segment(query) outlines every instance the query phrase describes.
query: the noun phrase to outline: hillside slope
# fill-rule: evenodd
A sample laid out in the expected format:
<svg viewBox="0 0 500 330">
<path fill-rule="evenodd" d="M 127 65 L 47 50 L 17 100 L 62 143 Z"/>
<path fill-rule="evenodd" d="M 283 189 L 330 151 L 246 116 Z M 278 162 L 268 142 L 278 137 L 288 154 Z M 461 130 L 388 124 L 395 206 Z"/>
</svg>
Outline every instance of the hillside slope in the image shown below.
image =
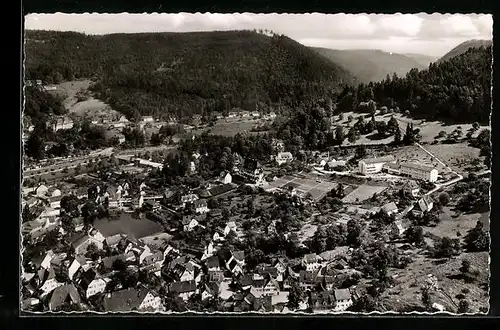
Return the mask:
<svg viewBox="0 0 500 330">
<path fill-rule="evenodd" d="M 426 55 L 420 54 L 410 53 L 406 53 L 408 54 L 403 54 L 403 55 L 413 59 L 419 63 L 426 68 L 428 67 L 430 63 L 436 62 L 439 58 L 440 57 Z"/>
<path fill-rule="evenodd" d="M 468 49 L 473 48 L 487 47 L 492 46 L 492 42 L 491 40 L 479 39 L 472 39 L 474 40 L 469 40 L 462 43 L 457 46 L 451 50 L 437 61 L 437 63 L 441 63 L 461 54 L 465 53 Z"/>
<path fill-rule="evenodd" d="M 259 111 L 278 103 L 283 106 L 292 105 L 304 99 L 328 97 L 342 84 L 353 84 L 356 80 L 351 73 L 304 46 L 284 36 L 269 36 L 248 31 L 173 33 L 118 34 L 99 36 L 88 36 L 77 33 L 42 31 L 26 31 L 26 77 L 33 79 L 42 79 L 48 83 L 79 78 L 89 78 L 97 82 L 93 89 L 102 100 L 132 118 L 142 115 L 168 116 L 175 115 L 181 117 L 213 111 L 225 111 L 238 106 L 252 111 L 258 103 Z"/>
<path fill-rule="evenodd" d="M 400 54 L 386 52 L 378 50 L 337 50 L 322 48 L 312 48 L 317 52 L 335 63 L 337 63 L 347 70 L 351 71 L 361 82 L 366 83 L 373 81 L 379 81 L 385 79 L 387 75 L 392 76 L 394 72 L 399 76 L 403 76 L 413 68 L 424 69 L 428 65 L 423 65 L 414 59 L 410 57 Z"/>
<path fill-rule="evenodd" d="M 404 78 L 397 77 L 366 85 L 360 85 L 356 88 L 349 87 L 345 88 L 339 97 L 339 109 L 346 111 L 356 110 L 359 102 L 365 102 L 372 99 L 382 106 L 394 109 L 398 108 L 402 112 L 410 111 L 411 117 L 432 120 L 441 120 L 446 122 L 465 123 L 477 122 L 488 125 L 491 109 L 492 47 L 486 48 L 472 48 L 461 54 L 441 63 L 432 63 L 427 70 L 412 69 Z"/>
</svg>

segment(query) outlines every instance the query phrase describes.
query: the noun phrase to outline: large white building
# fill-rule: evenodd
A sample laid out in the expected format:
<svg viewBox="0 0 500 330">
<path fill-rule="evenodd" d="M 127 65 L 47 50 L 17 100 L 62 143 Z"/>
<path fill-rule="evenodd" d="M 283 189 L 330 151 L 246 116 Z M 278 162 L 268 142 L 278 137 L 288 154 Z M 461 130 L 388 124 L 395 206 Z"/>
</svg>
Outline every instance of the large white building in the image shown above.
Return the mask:
<svg viewBox="0 0 500 330">
<path fill-rule="evenodd" d="M 433 166 L 415 163 L 404 162 L 400 164 L 400 174 L 408 176 L 412 178 L 417 179 L 433 182 L 437 181 L 438 175 L 438 170 Z"/>
<path fill-rule="evenodd" d="M 358 166 L 359 172 L 365 175 L 378 173 L 381 172 L 384 164 L 394 161 L 394 157 L 392 155 L 388 156 L 376 158 L 373 158 L 361 160 L 358 162 Z"/>
</svg>

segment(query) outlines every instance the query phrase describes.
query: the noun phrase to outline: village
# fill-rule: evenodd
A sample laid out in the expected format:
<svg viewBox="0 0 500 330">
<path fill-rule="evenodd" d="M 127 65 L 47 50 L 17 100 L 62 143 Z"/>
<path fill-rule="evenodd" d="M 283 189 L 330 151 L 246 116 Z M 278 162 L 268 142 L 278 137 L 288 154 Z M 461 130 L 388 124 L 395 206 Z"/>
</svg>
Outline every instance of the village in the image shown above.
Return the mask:
<svg viewBox="0 0 500 330">
<path fill-rule="evenodd" d="M 166 186 L 156 183 L 156 178 L 166 165 L 164 156 L 120 148 L 108 148 L 76 157 L 57 159 L 25 169 L 23 193 L 23 273 L 22 278 L 23 308 L 32 311 L 87 311 L 110 312 L 125 311 L 158 312 L 216 311 L 225 312 L 301 312 L 326 313 L 351 311 L 356 302 L 362 301 L 374 281 L 356 261 L 359 242 L 366 234 L 377 242 L 394 244 L 398 249 L 396 265 L 424 252 L 429 237 L 414 239 L 414 224 L 434 222 L 450 197 L 445 191 L 465 178 L 420 145 L 411 147 L 418 151 L 410 157 L 387 153 L 382 148 L 369 157 L 364 147 L 344 149 L 334 153 L 309 152 L 304 161 L 285 149 L 283 140 L 273 139 L 273 157 L 264 163 L 232 153 L 234 168 L 196 186 Z M 453 310 L 457 304 L 443 297 L 431 306 L 438 311 Z M 196 152 L 191 155 L 187 176 L 197 172 L 201 155 Z M 321 231 L 340 234 L 339 242 L 330 244 L 328 237 L 321 243 Z M 164 123 L 147 116 L 138 125 L 142 129 L 148 125 L 161 127 Z M 104 123 L 113 129 L 126 127 L 130 123 L 124 118 Z M 67 129 L 71 121 L 59 120 L 53 130 Z M 173 146 L 159 146 L 159 150 L 175 149 L 175 141 Z"/>
</svg>

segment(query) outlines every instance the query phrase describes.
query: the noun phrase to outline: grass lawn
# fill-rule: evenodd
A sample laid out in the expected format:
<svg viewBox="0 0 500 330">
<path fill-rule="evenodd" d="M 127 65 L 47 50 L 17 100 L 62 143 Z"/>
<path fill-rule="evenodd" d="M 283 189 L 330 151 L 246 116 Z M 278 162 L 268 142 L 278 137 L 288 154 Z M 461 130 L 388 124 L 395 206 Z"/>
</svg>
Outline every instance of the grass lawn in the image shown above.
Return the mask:
<svg viewBox="0 0 500 330">
<path fill-rule="evenodd" d="M 465 236 L 468 231 L 469 230 L 475 227 L 478 220 L 481 220 L 484 226 L 488 231 L 489 227 L 489 212 L 481 214 L 477 213 L 469 214 L 459 214 L 458 217 L 453 217 L 454 212 L 448 207 L 444 207 L 443 212 L 440 216 L 440 223 L 435 227 L 424 227 L 424 231 L 440 237 L 446 236 L 452 238 L 457 238 L 457 231 L 460 231 L 461 237 Z"/>
<path fill-rule="evenodd" d="M 461 293 L 463 289 L 467 289 L 468 293 L 464 294 L 469 303 L 471 312 L 479 312 L 479 307 L 488 307 L 488 292 L 481 287 L 481 284 L 487 283 L 489 279 L 488 252 L 481 252 L 479 253 L 463 253 L 459 256 L 453 259 L 448 260 L 442 264 L 438 264 L 432 259 L 426 258 L 420 255 L 413 256 L 413 262 L 404 269 L 391 269 L 389 272 L 390 277 L 396 275 L 394 287 L 388 289 L 382 294 L 381 301 L 387 310 L 400 310 L 405 307 L 422 306 L 421 297 L 421 289 L 429 274 L 434 275 L 438 281 L 438 287 L 443 289 L 453 300 L 457 305 L 459 301 L 455 296 Z M 481 272 L 475 283 L 467 283 L 462 279 L 455 277 L 460 273 L 459 270 L 463 259 L 469 260 L 472 266 Z M 449 311 L 454 312 L 456 307 L 445 294 L 438 292 L 432 292 L 431 296 L 432 302 L 436 302 L 443 305 Z"/>
<path fill-rule="evenodd" d="M 483 164 L 484 157 L 479 157 L 480 151 L 478 148 L 469 147 L 466 142 L 462 143 L 441 145 L 426 145 L 425 148 L 437 157 L 446 164 L 456 171 L 463 174 L 468 172 L 467 168 L 471 166 L 470 161 L 475 158 L 480 159 L 480 164 L 485 170 L 486 168 Z"/>
<path fill-rule="evenodd" d="M 431 165 L 435 166 L 439 173 L 447 172 L 447 169 L 441 164 L 423 150 L 415 145 L 402 147 L 396 150 L 394 155 L 398 161 L 405 162 L 413 162 Z M 443 162 L 448 165 L 451 165 L 446 160 L 441 158 L 439 154 L 435 154 L 434 151 L 436 148 L 432 149 L 429 147 L 435 147 L 430 145 L 426 145 L 425 148 L 439 158 Z M 441 148 L 447 148 L 447 146 L 438 146 Z"/>
<path fill-rule="evenodd" d="M 375 186 L 363 184 L 358 187 L 343 198 L 343 202 L 346 203 L 352 203 L 361 202 L 366 200 L 372 197 L 374 193 L 378 194 L 382 192 L 387 189 L 387 187 L 381 186 Z"/>
</svg>

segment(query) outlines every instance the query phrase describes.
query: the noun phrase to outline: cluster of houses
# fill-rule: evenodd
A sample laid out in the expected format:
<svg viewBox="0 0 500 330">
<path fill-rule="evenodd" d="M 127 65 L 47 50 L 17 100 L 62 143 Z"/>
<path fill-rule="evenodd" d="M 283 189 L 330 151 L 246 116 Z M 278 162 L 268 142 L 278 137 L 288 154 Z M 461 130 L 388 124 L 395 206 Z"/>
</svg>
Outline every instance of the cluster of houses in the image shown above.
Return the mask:
<svg viewBox="0 0 500 330">
<path fill-rule="evenodd" d="M 392 155 L 382 157 L 365 159 L 358 161 L 358 171 L 364 175 L 370 175 L 383 172 L 390 174 L 404 176 L 419 180 L 422 180 L 430 182 L 436 182 L 438 178 L 438 171 L 435 167 L 430 165 L 411 162 L 398 162 Z"/>
</svg>

